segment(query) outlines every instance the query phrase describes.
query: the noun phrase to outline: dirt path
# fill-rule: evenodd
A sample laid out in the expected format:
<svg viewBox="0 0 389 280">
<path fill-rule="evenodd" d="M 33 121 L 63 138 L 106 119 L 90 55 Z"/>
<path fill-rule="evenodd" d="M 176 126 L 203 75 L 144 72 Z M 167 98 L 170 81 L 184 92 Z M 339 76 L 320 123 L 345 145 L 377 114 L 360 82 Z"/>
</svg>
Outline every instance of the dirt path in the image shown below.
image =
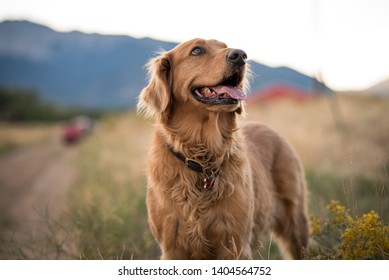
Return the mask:
<svg viewBox="0 0 389 280">
<path fill-rule="evenodd" d="M 20 239 L 28 233 L 28 236 L 34 236 L 35 239 L 44 233 L 47 221 L 56 218 L 64 207 L 64 200 L 70 187 L 76 178 L 76 170 L 74 166 L 74 160 L 77 153 L 77 146 L 67 147 L 57 140 L 51 140 L 45 143 L 32 147 L 15 151 L 0 158 L 0 237 L 12 234 L 13 238 Z"/>
</svg>

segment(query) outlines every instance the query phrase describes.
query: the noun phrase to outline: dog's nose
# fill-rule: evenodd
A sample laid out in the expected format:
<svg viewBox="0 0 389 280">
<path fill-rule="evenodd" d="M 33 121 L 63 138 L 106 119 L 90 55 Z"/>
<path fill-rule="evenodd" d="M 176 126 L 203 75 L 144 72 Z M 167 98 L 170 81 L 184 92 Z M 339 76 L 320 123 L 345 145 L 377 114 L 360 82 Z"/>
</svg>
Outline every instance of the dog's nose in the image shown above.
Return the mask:
<svg viewBox="0 0 389 280">
<path fill-rule="evenodd" d="M 228 61 L 234 64 L 241 66 L 245 64 L 246 64 L 247 56 L 247 55 L 243 50 L 237 49 L 233 49 L 228 53 L 226 57 L 227 61 Z"/>
</svg>

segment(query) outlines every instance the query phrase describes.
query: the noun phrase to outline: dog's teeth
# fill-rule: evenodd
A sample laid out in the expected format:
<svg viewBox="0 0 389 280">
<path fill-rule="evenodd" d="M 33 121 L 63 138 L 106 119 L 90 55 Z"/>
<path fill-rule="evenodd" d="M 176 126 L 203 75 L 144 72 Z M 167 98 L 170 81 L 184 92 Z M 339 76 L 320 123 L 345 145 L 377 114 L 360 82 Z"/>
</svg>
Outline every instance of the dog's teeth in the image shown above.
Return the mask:
<svg viewBox="0 0 389 280">
<path fill-rule="evenodd" d="M 203 89 L 203 93 L 205 97 L 211 97 L 215 94 L 214 93 L 210 88 L 207 87 Z"/>
</svg>

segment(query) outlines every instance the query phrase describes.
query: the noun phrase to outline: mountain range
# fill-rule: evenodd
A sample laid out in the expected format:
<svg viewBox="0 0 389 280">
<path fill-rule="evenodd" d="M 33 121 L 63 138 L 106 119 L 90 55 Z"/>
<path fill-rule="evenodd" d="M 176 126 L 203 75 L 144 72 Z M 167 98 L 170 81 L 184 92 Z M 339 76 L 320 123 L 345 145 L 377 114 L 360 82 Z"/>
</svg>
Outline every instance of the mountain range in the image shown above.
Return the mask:
<svg viewBox="0 0 389 280">
<path fill-rule="evenodd" d="M 40 98 L 45 101 L 66 106 L 79 106 L 91 108 L 125 108 L 135 106 L 140 91 L 147 83 L 147 72 L 143 65 L 160 50 L 170 50 L 178 44 L 174 42 L 166 42 L 148 38 L 139 39 L 128 36 L 89 34 L 76 31 L 70 32 L 57 32 L 46 26 L 26 21 L 2 21 L 0 25 L 0 87 L 35 89 L 40 94 Z M 313 78 L 287 67 L 270 67 L 251 60 L 251 68 L 253 76 L 250 82 L 252 93 L 260 94 L 261 89 L 275 83 L 283 83 L 309 92 L 312 88 L 330 92 L 330 89 Z"/>
<path fill-rule="evenodd" d="M 366 95 L 371 95 L 379 97 L 389 97 L 389 79 L 386 79 L 369 88 L 364 90 L 362 93 Z"/>
</svg>

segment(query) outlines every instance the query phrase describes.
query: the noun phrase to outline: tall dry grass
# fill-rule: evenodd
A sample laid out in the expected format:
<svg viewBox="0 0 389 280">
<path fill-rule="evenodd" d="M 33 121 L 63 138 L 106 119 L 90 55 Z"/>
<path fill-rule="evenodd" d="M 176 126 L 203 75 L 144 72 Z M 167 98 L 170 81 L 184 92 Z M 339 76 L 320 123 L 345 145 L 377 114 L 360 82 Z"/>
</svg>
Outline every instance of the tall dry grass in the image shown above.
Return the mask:
<svg viewBox="0 0 389 280">
<path fill-rule="evenodd" d="M 378 99 L 345 95 L 318 98 L 305 102 L 292 102 L 287 100 L 269 103 L 249 108 L 248 113 L 250 119 L 259 120 L 272 126 L 282 133 L 293 145 L 298 152 L 305 166 L 324 172 L 336 173 L 340 175 L 350 173 L 362 173 L 367 176 L 374 178 L 379 170 L 389 158 L 389 101 L 384 99 Z M 332 107 L 336 107 L 337 114 L 333 113 Z"/>
<path fill-rule="evenodd" d="M 158 254 L 157 249 L 148 227 L 145 203 L 146 183 L 144 168 L 151 127 L 146 125 L 133 112 L 118 116 L 113 116 L 106 118 L 99 123 L 93 135 L 82 143 L 78 158 L 78 168 L 81 175 L 77 184 L 73 189 L 69 200 L 70 208 L 70 214 L 76 234 L 76 256 L 83 259 L 143 259 L 156 258 Z"/>
<path fill-rule="evenodd" d="M 248 108 L 248 118 L 261 121 L 273 127 L 289 140 L 299 155 L 305 168 L 310 192 L 310 207 L 312 211 L 320 215 L 326 212 L 326 205 L 332 199 L 337 199 L 357 213 L 364 213 L 374 209 L 382 216 L 384 220 L 389 221 L 389 178 L 388 174 L 389 152 L 389 100 L 343 94 L 330 97 L 320 97 L 304 102 L 297 102 L 285 100 L 262 104 Z"/>
<path fill-rule="evenodd" d="M 249 120 L 261 121 L 273 127 L 288 139 L 301 157 L 306 173 L 310 192 L 309 203 L 310 211 L 319 217 L 326 216 L 326 206 L 330 200 L 339 200 L 354 212 L 365 213 L 375 209 L 386 223 L 389 219 L 388 178 L 387 168 L 389 151 L 389 126 L 387 114 L 389 110 L 389 101 L 342 95 L 332 99 L 318 98 L 303 103 L 287 100 L 250 106 L 247 109 Z M 145 201 L 146 186 L 145 169 L 145 161 L 152 128 L 151 124 L 139 117 L 134 112 L 104 118 L 99 124 L 94 134 L 81 144 L 78 160 L 78 167 L 81 175 L 69 198 L 70 216 L 76 233 L 75 257 L 91 259 L 151 259 L 159 257 L 159 252 L 148 228 Z M 273 258 L 277 256 L 269 244 L 265 244 L 259 255 Z M 333 114 L 334 103 L 337 114 Z"/>
<path fill-rule="evenodd" d="M 16 123 L 0 122 L 0 155 L 15 149 L 41 143 L 47 140 L 54 135 L 56 131 L 56 127 L 51 124 L 39 123 Z"/>
</svg>

